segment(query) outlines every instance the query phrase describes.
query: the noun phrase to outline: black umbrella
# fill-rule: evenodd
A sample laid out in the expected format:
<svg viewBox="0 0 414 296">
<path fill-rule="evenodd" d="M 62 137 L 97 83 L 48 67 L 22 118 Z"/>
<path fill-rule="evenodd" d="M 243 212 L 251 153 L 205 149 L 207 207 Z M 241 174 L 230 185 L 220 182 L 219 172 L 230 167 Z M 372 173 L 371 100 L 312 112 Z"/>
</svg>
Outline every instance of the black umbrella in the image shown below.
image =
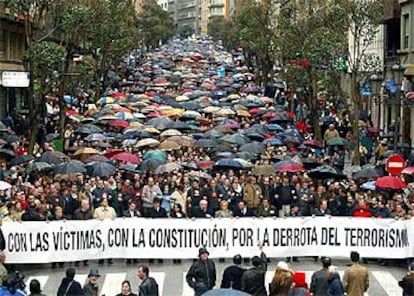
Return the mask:
<svg viewBox="0 0 414 296">
<path fill-rule="evenodd" d="M 148 119 L 147 125 L 153 126 L 155 128 L 159 130 L 163 130 L 167 129 L 169 125 L 172 121 L 169 118 L 165 117 L 155 117 L 157 118 L 153 118 L 149 120 Z"/>
<path fill-rule="evenodd" d="M 156 158 L 152 159 L 149 159 L 145 160 L 140 164 L 139 169 L 146 172 L 149 171 L 154 170 L 159 166 L 165 163 L 165 160 L 160 159 Z"/>
<path fill-rule="evenodd" d="M 179 121 L 175 121 L 177 122 L 171 122 L 167 125 L 167 129 L 186 130 L 191 130 L 191 126 L 188 125 L 183 122 Z"/>
<path fill-rule="evenodd" d="M 22 141 L 21 140 L 19 136 L 12 134 L 8 134 L 10 135 L 6 135 L 4 138 L 5 141 L 9 143 L 18 142 Z"/>
<path fill-rule="evenodd" d="M 196 141 L 194 145 L 195 147 L 210 148 L 217 147 L 218 145 L 218 143 L 216 141 L 208 139 L 200 139 Z"/>
<path fill-rule="evenodd" d="M 18 156 L 12 159 L 9 163 L 12 166 L 19 165 L 30 161 L 34 159 L 34 157 L 33 156 L 29 154 L 30 155 L 24 155 Z"/>
<path fill-rule="evenodd" d="M 116 169 L 113 165 L 106 162 L 93 162 L 87 165 L 87 171 L 88 175 L 95 177 L 99 176 L 100 177 L 105 177 L 113 175 L 116 173 Z"/>
<path fill-rule="evenodd" d="M 0 123 L 0 132 L 3 132 L 10 131 L 10 127 L 9 129 L 1 120 Z"/>
<path fill-rule="evenodd" d="M 381 176 L 381 174 L 374 166 L 368 165 L 370 166 L 365 166 L 358 172 L 354 174 L 354 178 L 357 179 L 373 179 Z"/>
<path fill-rule="evenodd" d="M 55 139 L 59 138 L 60 135 L 57 133 L 50 133 L 52 134 L 47 134 L 46 137 L 45 136 L 47 142 L 53 141 Z"/>
<path fill-rule="evenodd" d="M 137 166 L 135 165 L 127 164 L 123 164 L 119 166 L 119 170 L 121 170 L 127 172 L 141 174 L 139 173 L 144 173 L 143 171 L 139 170 Z"/>
<path fill-rule="evenodd" d="M 224 136 L 219 139 L 220 141 L 229 143 L 231 144 L 240 146 L 245 144 L 249 142 L 249 140 L 245 137 L 239 134 L 234 134 L 232 135 L 228 135 Z"/>
<path fill-rule="evenodd" d="M 328 165 L 323 165 L 321 166 L 316 168 L 309 171 L 308 175 L 312 178 L 323 179 L 346 179 L 347 177 L 333 167 Z"/>
<path fill-rule="evenodd" d="M 223 158 L 225 159 L 221 159 L 215 164 L 214 168 L 217 169 L 234 169 L 239 170 L 244 169 L 243 165 L 239 162 L 235 160 L 227 158 Z"/>
<path fill-rule="evenodd" d="M 180 103 L 180 107 L 187 110 L 198 110 L 202 108 L 201 105 L 195 102 L 194 102 L 188 101 L 190 102 L 182 102 Z"/>
<path fill-rule="evenodd" d="M 75 160 L 70 160 L 72 161 L 62 163 L 55 167 L 55 168 L 53 172 L 55 175 L 60 174 L 64 175 L 71 174 L 85 173 L 87 171 L 86 170 L 83 163 L 81 161 Z"/>
<path fill-rule="evenodd" d="M 242 152 L 248 152 L 254 154 L 264 154 L 265 152 L 265 151 L 264 147 L 260 144 L 256 142 L 252 142 L 254 143 L 248 143 L 241 146 L 239 150 Z"/>
<path fill-rule="evenodd" d="M 58 165 L 64 161 L 69 160 L 70 158 L 64 154 L 60 152 L 52 151 L 48 152 L 44 152 L 46 153 L 42 154 L 38 161 L 40 162 L 44 162 L 55 165 Z"/>
<path fill-rule="evenodd" d="M 102 129 L 95 125 L 91 124 L 85 124 L 83 125 L 77 129 L 76 130 L 75 132 L 81 134 L 86 134 L 101 133 L 103 132 Z"/>
<path fill-rule="evenodd" d="M 206 137 L 213 138 L 219 138 L 225 136 L 223 135 L 225 134 L 220 131 L 216 129 L 211 129 L 213 130 L 210 130 L 205 133 L 204 133 Z"/>
<path fill-rule="evenodd" d="M 15 152 L 9 149 L 7 149 L 1 148 L 0 151 L 0 158 L 2 157 L 7 158 L 11 158 L 15 156 Z"/>
</svg>

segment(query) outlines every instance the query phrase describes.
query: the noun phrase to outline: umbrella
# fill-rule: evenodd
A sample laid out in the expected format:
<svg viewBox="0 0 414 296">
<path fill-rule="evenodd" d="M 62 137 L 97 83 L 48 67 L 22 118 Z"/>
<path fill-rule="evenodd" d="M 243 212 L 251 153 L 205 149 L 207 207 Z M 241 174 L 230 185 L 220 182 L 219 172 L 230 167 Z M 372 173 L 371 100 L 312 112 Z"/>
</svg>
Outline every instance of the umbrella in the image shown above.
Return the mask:
<svg viewBox="0 0 414 296">
<path fill-rule="evenodd" d="M 181 149 L 181 145 L 175 142 L 166 140 L 160 144 L 158 148 L 161 150 L 168 151 L 178 150 Z"/>
<path fill-rule="evenodd" d="M 402 174 L 413 175 L 414 173 L 414 167 L 407 167 L 403 169 Z"/>
<path fill-rule="evenodd" d="M 250 294 L 237 290 L 231 289 L 213 289 L 203 294 L 203 296 L 249 296 Z"/>
<path fill-rule="evenodd" d="M 53 167 L 52 165 L 46 162 L 35 162 L 28 164 L 28 165 L 26 169 L 27 172 L 30 173 L 33 171 L 35 171 L 40 172 L 40 171 L 52 169 Z"/>
<path fill-rule="evenodd" d="M 113 165 L 106 162 L 93 162 L 87 165 L 87 171 L 88 175 L 95 177 L 105 177 L 110 176 L 116 174 L 116 169 Z"/>
<path fill-rule="evenodd" d="M 150 159 L 157 159 L 166 160 L 167 158 L 167 154 L 165 152 L 158 149 L 154 150 L 147 151 L 143 156 L 144 161 L 145 160 Z"/>
<path fill-rule="evenodd" d="M 88 134 L 98 133 L 102 133 L 102 129 L 95 125 L 91 124 L 85 124 L 83 125 L 77 129 L 76 130 L 75 132 L 81 134 Z"/>
<path fill-rule="evenodd" d="M 78 157 L 84 155 L 89 155 L 100 154 L 100 151 L 97 150 L 93 148 L 87 147 L 83 147 L 85 148 L 81 148 L 74 153 L 74 156 Z"/>
<path fill-rule="evenodd" d="M 368 190 L 376 190 L 375 183 L 375 181 L 371 181 L 363 183 L 360 187 L 363 189 Z"/>
<path fill-rule="evenodd" d="M 269 138 L 265 140 L 262 143 L 266 145 L 271 144 L 269 145 L 276 146 L 282 146 L 285 144 L 278 138 Z"/>
<path fill-rule="evenodd" d="M 119 153 L 125 152 L 124 151 L 124 149 L 116 148 L 117 149 L 113 149 L 108 151 L 104 153 L 104 156 L 110 158 Z"/>
<path fill-rule="evenodd" d="M 183 130 L 190 130 L 192 129 L 191 126 L 188 125 L 181 121 L 174 121 L 169 123 L 166 128 L 170 129 Z"/>
<path fill-rule="evenodd" d="M 137 144 L 135 146 L 139 148 L 140 147 L 144 147 L 148 146 L 149 147 L 154 147 L 159 145 L 161 143 L 157 140 L 152 138 L 146 138 L 137 142 Z"/>
<path fill-rule="evenodd" d="M 108 162 L 109 160 L 108 158 L 102 155 L 92 155 L 90 156 L 86 159 L 87 164 L 88 163 L 93 162 Z"/>
<path fill-rule="evenodd" d="M 265 151 L 264 147 L 260 144 L 256 142 L 252 142 L 254 143 L 248 143 L 241 146 L 239 150 L 242 152 L 248 152 L 254 154 L 264 154 L 265 152 Z"/>
<path fill-rule="evenodd" d="M 218 146 L 218 143 L 216 141 L 208 139 L 200 139 L 196 141 L 194 145 L 196 147 L 208 148 L 212 148 Z"/>
<path fill-rule="evenodd" d="M 193 147 L 195 142 L 193 138 L 189 136 L 173 136 L 166 139 L 169 141 L 173 141 L 182 146 L 189 147 Z"/>
<path fill-rule="evenodd" d="M 119 166 L 119 170 L 122 170 L 127 172 L 136 173 L 143 173 L 143 171 L 139 170 L 137 167 L 137 166 L 129 164 L 122 164 Z"/>
<path fill-rule="evenodd" d="M 266 126 L 268 127 L 267 128 L 271 131 L 283 131 L 284 129 L 283 127 L 278 124 L 270 124 Z"/>
<path fill-rule="evenodd" d="M 156 168 L 157 169 L 153 172 L 156 174 L 170 173 L 174 171 L 178 171 L 178 170 L 182 169 L 182 166 L 178 164 L 174 163 L 165 163 L 167 164 L 163 164 Z"/>
<path fill-rule="evenodd" d="M 363 168 L 353 176 L 356 179 L 373 179 L 377 178 L 381 176 L 381 173 L 373 166 L 368 165 L 368 166 L 361 167 Z"/>
<path fill-rule="evenodd" d="M 323 144 L 319 141 L 315 140 L 306 140 L 301 144 L 315 148 L 323 148 Z"/>
<path fill-rule="evenodd" d="M 160 158 L 156 158 L 152 159 L 147 159 L 142 162 L 139 167 L 139 169 L 146 172 L 155 170 L 156 168 L 165 163 L 165 160 L 159 159 Z"/>
<path fill-rule="evenodd" d="M 66 162 L 62 163 L 55 167 L 54 171 L 53 172 L 56 176 L 57 174 L 66 175 L 73 174 L 84 173 L 87 171 L 86 170 L 83 163 L 77 160 L 73 160 Z"/>
<path fill-rule="evenodd" d="M 312 178 L 323 179 L 346 179 L 346 176 L 342 174 L 337 170 L 333 167 L 328 165 L 323 165 L 321 166 L 316 168 L 309 171 L 308 175 Z"/>
<path fill-rule="evenodd" d="M 282 161 L 278 162 L 275 166 L 275 170 L 278 172 L 300 172 L 305 170 L 303 166 L 303 165 L 300 164 L 296 162 L 289 160 L 285 160 L 287 161 Z"/>
<path fill-rule="evenodd" d="M 12 159 L 9 163 L 11 166 L 20 165 L 24 163 L 28 162 L 34 159 L 35 158 L 31 155 L 20 155 L 22 156 L 18 156 Z"/>
<path fill-rule="evenodd" d="M 46 137 L 45 136 L 47 142 L 53 141 L 55 139 L 59 138 L 60 135 L 57 133 L 50 133 L 52 134 L 47 134 Z"/>
<path fill-rule="evenodd" d="M 195 177 L 198 178 L 208 179 L 212 179 L 212 176 L 209 174 L 202 171 L 191 171 L 190 173 L 189 171 L 189 176 Z"/>
<path fill-rule="evenodd" d="M 347 175 L 351 175 L 351 176 L 356 173 L 360 172 L 362 168 L 360 168 L 362 167 L 358 165 L 354 165 L 352 166 L 346 167 L 343 171 L 343 173 Z"/>
<path fill-rule="evenodd" d="M 169 129 L 164 131 L 159 135 L 162 137 L 179 136 L 183 135 L 182 134 L 181 132 L 175 129 Z"/>
<path fill-rule="evenodd" d="M 118 153 L 112 156 L 111 159 L 126 163 L 138 164 L 140 161 L 140 159 L 136 156 L 131 153 L 127 152 L 120 152 L 122 153 Z"/>
<path fill-rule="evenodd" d="M 103 105 L 107 104 L 111 104 L 115 102 L 115 99 L 111 97 L 104 97 L 100 98 L 97 102 L 97 104 Z"/>
<path fill-rule="evenodd" d="M 245 137 L 239 134 L 235 134 L 231 135 L 227 135 L 220 138 L 219 139 L 220 141 L 229 143 L 231 144 L 240 146 L 245 144 L 250 141 Z"/>
<path fill-rule="evenodd" d="M 272 176 L 276 174 L 275 167 L 272 165 L 261 165 L 254 167 L 252 170 L 252 174 L 257 176 L 262 175 L 268 175 Z"/>
<path fill-rule="evenodd" d="M 110 125 L 114 127 L 120 127 L 125 128 L 129 127 L 130 123 L 128 121 L 117 119 L 118 120 L 114 120 L 110 122 Z"/>
<path fill-rule="evenodd" d="M 65 161 L 70 159 L 68 156 L 60 152 L 56 151 L 51 151 L 43 153 L 39 159 L 40 162 L 45 162 L 50 164 L 57 165 Z"/>
<path fill-rule="evenodd" d="M 108 140 L 109 138 L 103 134 L 99 133 L 92 133 L 94 134 L 89 134 L 86 138 L 85 136 L 85 141 L 91 142 L 102 141 Z"/>
<path fill-rule="evenodd" d="M 147 125 L 153 126 L 154 127 L 160 130 L 164 130 L 167 128 L 168 124 L 172 122 L 168 117 L 165 117 L 161 116 L 159 117 L 158 117 L 148 120 Z"/>
<path fill-rule="evenodd" d="M 215 162 L 213 161 L 201 161 L 196 163 L 197 167 L 201 169 L 207 169 L 212 168 L 215 164 Z"/>
<path fill-rule="evenodd" d="M 205 134 L 206 137 L 211 138 L 219 138 L 225 136 L 223 135 L 225 134 L 220 131 L 216 129 L 212 129 L 212 130 L 207 131 Z"/>
<path fill-rule="evenodd" d="M 16 142 L 20 142 L 21 140 L 19 136 L 12 134 L 8 134 L 10 135 L 6 135 L 4 139 L 6 142 L 11 143 Z"/>
<path fill-rule="evenodd" d="M 239 162 L 233 159 L 225 158 L 223 159 L 221 159 L 217 162 L 216 163 L 214 167 L 216 169 L 237 169 L 239 170 L 244 169 L 244 166 Z"/>
<path fill-rule="evenodd" d="M 327 141 L 327 145 L 332 146 L 343 146 L 347 145 L 347 140 L 343 138 L 339 137 L 335 137 Z"/>
<path fill-rule="evenodd" d="M 3 181 L 0 181 L 0 190 L 6 190 L 12 188 L 12 185 L 7 182 Z"/>
<path fill-rule="evenodd" d="M 378 178 L 375 182 L 374 184 L 376 188 L 380 189 L 387 190 L 399 191 L 404 189 L 407 187 L 404 181 L 403 182 L 400 178 L 393 176 L 383 176 L 385 177 Z"/>
<path fill-rule="evenodd" d="M 119 112 L 115 114 L 119 119 L 124 120 L 130 120 L 134 119 L 134 117 L 132 113 L 131 112 L 121 111 L 123 112 Z"/>
</svg>

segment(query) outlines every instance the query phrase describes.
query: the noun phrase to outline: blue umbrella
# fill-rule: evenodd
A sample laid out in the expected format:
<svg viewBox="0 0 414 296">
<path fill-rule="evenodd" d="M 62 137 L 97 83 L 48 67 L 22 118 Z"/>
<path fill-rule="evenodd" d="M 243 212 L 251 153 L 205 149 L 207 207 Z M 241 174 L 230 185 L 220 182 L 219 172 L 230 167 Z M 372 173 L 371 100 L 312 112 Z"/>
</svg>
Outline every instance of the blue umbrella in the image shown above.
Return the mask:
<svg viewBox="0 0 414 296">
<path fill-rule="evenodd" d="M 271 131 L 283 131 L 284 129 L 281 125 L 277 124 L 271 124 L 267 125 L 267 128 Z"/>
<path fill-rule="evenodd" d="M 376 190 L 375 181 L 368 181 L 370 182 L 366 182 L 361 185 L 361 188 L 367 190 Z"/>
<path fill-rule="evenodd" d="M 276 146 L 283 146 L 284 144 L 280 139 L 276 138 L 269 138 L 265 140 L 262 143 L 266 145 L 269 143 L 271 144 L 269 145 Z"/>
<path fill-rule="evenodd" d="M 77 104 L 77 98 L 73 97 L 69 95 L 64 95 L 63 97 L 64 101 L 68 104 Z"/>
<path fill-rule="evenodd" d="M 229 289 L 213 289 L 203 294 L 203 296 L 249 296 L 250 294 L 237 290 Z"/>
<path fill-rule="evenodd" d="M 214 168 L 219 169 L 244 169 L 244 166 L 239 162 L 235 160 L 227 158 L 223 158 L 225 159 L 221 159 L 215 164 Z"/>
</svg>

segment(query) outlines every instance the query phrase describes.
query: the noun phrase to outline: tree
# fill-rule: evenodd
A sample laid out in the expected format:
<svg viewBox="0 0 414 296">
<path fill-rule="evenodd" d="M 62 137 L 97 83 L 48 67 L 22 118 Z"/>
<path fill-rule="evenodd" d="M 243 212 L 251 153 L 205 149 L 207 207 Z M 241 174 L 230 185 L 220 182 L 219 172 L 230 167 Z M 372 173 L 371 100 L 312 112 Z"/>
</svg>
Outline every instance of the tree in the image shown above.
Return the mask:
<svg viewBox="0 0 414 296">
<path fill-rule="evenodd" d="M 280 56 L 290 77 L 295 77 L 289 84 L 293 84 L 293 88 L 301 87 L 307 90 L 303 97 L 310 109 L 311 113 L 311 124 L 314 129 L 315 138 L 320 140 L 322 138 L 319 120 L 318 92 L 321 90 L 318 86 L 318 81 L 321 81 L 326 75 L 328 69 L 332 69 L 334 61 L 339 57 L 343 56 L 343 52 L 347 45 L 346 41 L 347 25 L 341 18 L 344 10 L 340 10 L 335 1 L 299 0 L 301 1 L 289 1 L 281 6 L 278 24 L 278 41 Z"/>
<path fill-rule="evenodd" d="M 244 49 L 244 52 L 248 61 L 254 61 L 253 65 L 256 70 L 256 78 L 257 82 L 262 84 L 267 85 L 273 67 L 274 57 L 274 52 L 275 30 L 273 22 L 275 14 L 275 6 L 271 0 L 262 1 L 248 0 L 243 5 L 239 13 L 236 15 L 234 27 L 234 32 L 237 32 L 237 38 L 240 46 Z"/>
<path fill-rule="evenodd" d="M 149 48 L 154 48 L 158 46 L 159 42 L 165 43 L 169 39 L 175 34 L 175 28 L 173 19 L 169 16 L 168 12 L 164 11 L 155 1 L 146 1 L 143 6 L 142 11 L 138 16 L 138 26 L 140 30 L 141 34 L 142 41 L 145 46 Z"/>
<path fill-rule="evenodd" d="M 236 42 L 235 37 L 234 26 L 234 22 L 231 20 L 227 20 L 222 17 L 214 17 L 209 21 L 207 30 L 209 36 L 216 40 L 221 40 L 223 45 L 226 49 L 231 50 L 234 48 Z"/>
<path fill-rule="evenodd" d="M 361 108 L 360 88 L 366 83 L 372 74 L 381 70 L 380 60 L 378 55 L 374 52 L 370 50 L 378 33 L 383 15 L 383 5 L 382 1 L 368 0 L 349 0 L 347 1 L 343 0 L 344 19 L 349 30 L 350 38 L 349 49 L 347 55 L 348 65 L 348 69 L 351 79 L 351 88 L 350 93 L 353 106 L 353 135 L 355 144 L 353 154 L 352 161 L 354 165 L 360 165 L 359 138 L 359 115 Z"/>
</svg>

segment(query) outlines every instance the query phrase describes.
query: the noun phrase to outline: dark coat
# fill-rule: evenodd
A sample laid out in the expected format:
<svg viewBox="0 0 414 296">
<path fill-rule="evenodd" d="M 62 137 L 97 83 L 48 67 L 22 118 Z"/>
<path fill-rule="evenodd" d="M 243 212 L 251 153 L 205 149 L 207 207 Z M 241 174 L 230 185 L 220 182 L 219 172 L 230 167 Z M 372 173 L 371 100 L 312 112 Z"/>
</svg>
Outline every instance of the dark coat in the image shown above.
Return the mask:
<svg viewBox="0 0 414 296">
<path fill-rule="evenodd" d="M 121 216 L 130 218 L 133 217 L 140 217 L 142 216 L 140 212 L 137 210 L 134 211 L 132 216 L 131 213 L 128 209 L 123 211 L 123 215 Z"/>
<path fill-rule="evenodd" d="M 210 209 L 206 209 L 206 211 L 201 210 L 198 206 L 197 207 L 193 207 L 191 210 L 191 217 L 200 218 L 209 218 L 214 217 L 214 212 Z"/>
<path fill-rule="evenodd" d="M 250 268 L 243 273 L 241 285 L 243 291 L 254 296 L 267 296 L 267 293 L 265 285 L 265 277 L 267 270 L 267 257 L 262 251 L 261 256 L 261 265 L 257 267 Z"/>
<path fill-rule="evenodd" d="M 403 290 L 403 296 L 414 296 L 414 273 L 410 272 L 412 273 L 405 275 L 401 281 L 399 281 L 399 285 Z"/>
<path fill-rule="evenodd" d="M 236 208 L 233 212 L 234 216 L 237 217 L 251 217 L 255 215 L 254 210 L 250 209 L 252 208 L 247 208 L 246 214 L 243 214 L 239 208 Z"/>
<path fill-rule="evenodd" d="M 327 295 L 328 287 L 329 287 L 328 280 L 325 269 L 321 269 L 313 273 L 311 280 L 310 288 L 310 292 L 315 296 L 325 296 Z"/>
<path fill-rule="evenodd" d="M 154 278 L 150 277 L 146 278 L 148 279 L 143 280 L 139 287 L 139 296 L 158 296 L 159 294 L 158 289 L 158 285 Z"/>
<path fill-rule="evenodd" d="M 241 279 L 245 269 L 243 268 L 238 265 L 231 265 L 224 270 L 221 284 L 221 288 L 229 288 L 237 290 L 241 290 Z"/>
<path fill-rule="evenodd" d="M 329 296 L 344 296 L 344 289 L 339 276 L 336 272 L 328 281 L 328 290 L 326 295 Z"/>
<path fill-rule="evenodd" d="M 216 281 L 216 270 L 214 262 L 212 260 L 208 260 L 204 263 L 201 259 L 192 264 L 186 276 L 186 280 L 189 286 L 193 288 L 200 284 L 205 285 L 208 289 L 212 289 L 215 285 Z"/>
<path fill-rule="evenodd" d="M 151 208 L 149 211 L 149 217 L 154 218 L 165 218 L 167 217 L 167 213 L 165 209 L 161 207 L 160 206 L 158 210 L 154 209 L 156 208 Z"/>
<path fill-rule="evenodd" d="M 86 212 L 81 210 L 83 209 L 79 208 L 77 209 L 76 209 L 73 215 L 72 219 L 75 220 L 86 220 L 93 219 L 92 211 L 90 210 L 86 211 Z"/>
<path fill-rule="evenodd" d="M 84 293 L 79 282 L 67 277 L 66 277 L 64 278 L 63 278 L 57 292 L 57 296 L 82 296 L 85 294 Z"/>
<path fill-rule="evenodd" d="M 0 229 L 0 251 L 1 251 L 5 250 L 6 246 L 6 243 L 4 235 L 1 228 Z"/>
</svg>

